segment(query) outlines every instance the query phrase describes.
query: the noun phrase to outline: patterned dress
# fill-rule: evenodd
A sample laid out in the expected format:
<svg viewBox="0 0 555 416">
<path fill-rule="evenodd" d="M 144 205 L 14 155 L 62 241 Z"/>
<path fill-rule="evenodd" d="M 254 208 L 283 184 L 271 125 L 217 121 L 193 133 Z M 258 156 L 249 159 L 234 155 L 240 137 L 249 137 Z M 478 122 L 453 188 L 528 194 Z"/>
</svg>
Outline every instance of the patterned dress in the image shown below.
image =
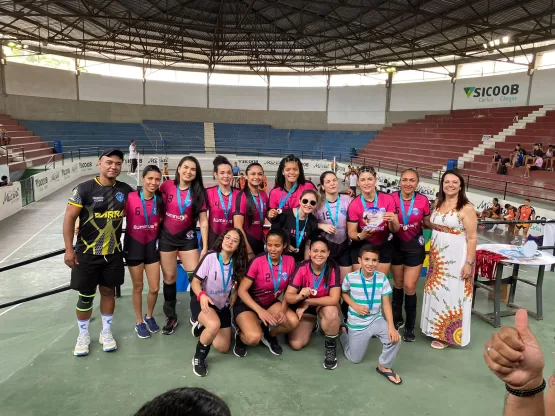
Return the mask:
<svg viewBox="0 0 555 416">
<path fill-rule="evenodd" d="M 466 346 L 470 341 L 471 310 L 472 302 L 472 279 L 461 279 L 462 270 L 467 258 L 467 249 L 466 234 L 460 216 L 460 212 L 453 210 L 446 214 L 434 210 L 431 216 L 431 220 L 433 228 L 429 258 L 429 264 L 424 291 L 424 299 L 421 320 L 422 332 L 426 335 L 453 345 Z"/>
</svg>

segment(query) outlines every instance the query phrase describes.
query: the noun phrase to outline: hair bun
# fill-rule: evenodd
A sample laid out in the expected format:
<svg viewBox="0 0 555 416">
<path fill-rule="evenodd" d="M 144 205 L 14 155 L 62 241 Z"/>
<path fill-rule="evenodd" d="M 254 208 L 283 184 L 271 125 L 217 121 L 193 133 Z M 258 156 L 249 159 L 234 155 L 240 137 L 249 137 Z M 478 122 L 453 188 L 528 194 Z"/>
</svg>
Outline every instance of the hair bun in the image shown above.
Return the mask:
<svg viewBox="0 0 555 416">
<path fill-rule="evenodd" d="M 221 155 L 219 155 L 215 157 L 213 161 L 213 164 L 215 168 L 222 164 L 227 164 L 231 165 L 231 164 L 227 158 Z"/>
</svg>

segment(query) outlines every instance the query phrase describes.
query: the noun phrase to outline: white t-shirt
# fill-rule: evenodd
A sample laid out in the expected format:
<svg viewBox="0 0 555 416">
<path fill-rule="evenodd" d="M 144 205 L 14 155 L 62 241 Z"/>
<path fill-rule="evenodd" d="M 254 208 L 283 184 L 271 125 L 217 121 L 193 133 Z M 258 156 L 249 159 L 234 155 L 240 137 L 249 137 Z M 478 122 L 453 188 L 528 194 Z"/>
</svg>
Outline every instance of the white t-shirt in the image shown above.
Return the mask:
<svg viewBox="0 0 555 416">
<path fill-rule="evenodd" d="M 353 173 L 353 174 L 350 175 L 350 186 L 352 187 L 357 185 L 357 175 Z"/>
<path fill-rule="evenodd" d="M 135 145 L 130 145 L 129 148 L 129 159 L 135 159 L 137 158 L 136 147 Z"/>
</svg>

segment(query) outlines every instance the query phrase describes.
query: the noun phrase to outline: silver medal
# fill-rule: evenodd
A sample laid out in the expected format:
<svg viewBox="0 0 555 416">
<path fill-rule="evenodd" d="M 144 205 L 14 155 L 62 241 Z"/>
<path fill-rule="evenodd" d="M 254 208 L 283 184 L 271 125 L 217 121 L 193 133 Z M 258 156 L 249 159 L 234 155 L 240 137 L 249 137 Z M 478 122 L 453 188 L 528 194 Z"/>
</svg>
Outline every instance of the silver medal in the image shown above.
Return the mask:
<svg viewBox="0 0 555 416">
<path fill-rule="evenodd" d="M 312 296 L 316 296 L 317 295 L 317 291 L 316 289 L 312 289 L 311 292 Z"/>
<path fill-rule="evenodd" d="M 404 231 L 407 231 L 408 230 L 408 226 L 406 225 L 404 225 L 403 228 Z"/>
<path fill-rule="evenodd" d="M 279 208 L 276 210 L 278 215 L 280 215 L 282 213 L 282 209 Z"/>
</svg>

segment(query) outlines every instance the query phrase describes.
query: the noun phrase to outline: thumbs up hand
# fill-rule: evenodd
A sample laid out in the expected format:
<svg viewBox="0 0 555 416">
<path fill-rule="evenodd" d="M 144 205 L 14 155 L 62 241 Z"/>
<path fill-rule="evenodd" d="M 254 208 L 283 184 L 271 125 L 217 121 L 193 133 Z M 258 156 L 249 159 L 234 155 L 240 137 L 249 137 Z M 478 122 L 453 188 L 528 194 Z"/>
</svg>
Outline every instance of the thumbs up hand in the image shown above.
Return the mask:
<svg viewBox="0 0 555 416">
<path fill-rule="evenodd" d="M 528 390 L 533 389 L 541 385 L 543 381 L 544 358 L 538 340 L 529 328 L 527 311 L 522 309 L 515 314 L 515 327 L 504 327 L 499 331 L 493 334 L 491 340 L 486 343 L 484 350 L 484 358 L 488 367 L 495 375 L 514 389 L 521 390 Z"/>
</svg>

